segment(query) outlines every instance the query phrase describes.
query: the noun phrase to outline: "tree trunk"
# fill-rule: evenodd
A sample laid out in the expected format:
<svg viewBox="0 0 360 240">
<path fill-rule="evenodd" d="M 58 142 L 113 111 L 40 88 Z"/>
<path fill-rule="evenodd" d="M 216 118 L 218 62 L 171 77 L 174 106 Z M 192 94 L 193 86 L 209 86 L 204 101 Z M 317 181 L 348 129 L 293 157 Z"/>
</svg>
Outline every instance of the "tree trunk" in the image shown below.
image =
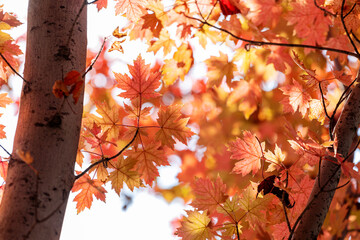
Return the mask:
<svg viewBox="0 0 360 240">
<path fill-rule="evenodd" d="M 309 208 L 302 217 L 292 239 L 297 239 L 301 240 L 306 239 L 316 239 L 320 231 L 330 206 L 335 191 L 329 191 L 337 187 L 341 174 L 341 170 L 338 165 L 327 160 L 323 160 L 320 168 L 321 170 L 320 183 L 322 187 L 328 181 L 322 192 L 318 183 L 318 177 L 316 180 L 310 197 L 308 201 Z M 338 142 L 337 152 L 343 156 L 346 157 L 351 149 L 350 148 L 353 142 L 353 138 L 357 136 L 357 130 L 360 123 L 360 83 L 354 87 L 352 92 L 345 104 L 342 112 L 335 128 L 334 135 Z M 359 72 L 356 80 L 359 81 Z"/>
<path fill-rule="evenodd" d="M 86 66 L 87 33 L 86 28 L 86 5 L 80 15 L 84 0 L 30 0 L 28 12 L 27 42 L 24 77 L 30 84 L 24 83 L 21 97 L 19 117 L 14 143 L 13 151 L 9 166 L 4 195 L 0 207 L 0 240 L 19 239 L 33 239 L 40 240 L 59 239 L 68 196 L 74 182 L 74 166 L 80 130 L 82 113 L 82 94 L 78 103 L 74 105 L 72 98 L 62 99 L 55 98 L 52 92 L 52 86 L 56 80 L 62 80 L 67 73 L 72 70 L 83 72 Z M 30 153 L 34 160 L 30 166 L 20 159 L 17 153 L 19 150 Z"/>
</svg>

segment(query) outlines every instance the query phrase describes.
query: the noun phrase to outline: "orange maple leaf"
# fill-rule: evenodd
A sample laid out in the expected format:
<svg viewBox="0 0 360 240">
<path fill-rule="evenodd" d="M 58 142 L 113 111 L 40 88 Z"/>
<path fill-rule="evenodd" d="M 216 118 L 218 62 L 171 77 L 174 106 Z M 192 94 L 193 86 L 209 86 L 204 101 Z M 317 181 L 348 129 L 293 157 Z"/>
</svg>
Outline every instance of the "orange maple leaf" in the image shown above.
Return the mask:
<svg viewBox="0 0 360 240">
<path fill-rule="evenodd" d="M 133 149 L 124 153 L 130 158 L 136 160 L 135 167 L 140 174 L 142 174 L 142 177 L 145 181 L 145 183 L 150 184 L 154 181 L 155 178 L 159 176 L 159 172 L 158 171 L 157 166 L 165 166 L 169 164 L 162 150 L 159 150 L 159 146 L 156 144 L 151 144 L 142 148 Z"/>
<path fill-rule="evenodd" d="M 168 146 L 172 149 L 174 149 L 175 139 L 174 141 L 173 137 L 177 139 L 182 143 L 186 144 L 187 138 L 192 137 L 193 133 L 186 125 L 188 122 L 189 118 L 180 118 L 181 114 L 180 112 L 180 108 L 177 104 L 166 108 L 162 108 L 159 112 L 157 121 L 160 127 L 159 131 L 156 134 L 155 138 L 157 141 L 161 141 L 162 145 Z"/>
<path fill-rule="evenodd" d="M 208 86 L 211 87 L 214 85 L 216 86 L 220 86 L 224 77 L 226 77 L 226 81 L 229 86 L 230 86 L 231 81 L 234 77 L 234 72 L 238 71 L 237 70 L 237 66 L 231 61 L 229 63 L 228 57 L 227 55 L 221 52 L 220 51 L 220 56 L 218 57 L 213 56 L 206 60 L 206 64 L 208 68 L 208 74 L 207 72 L 208 80 Z"/>
<path fill-rule="evenodd" d="M 135 99 L 134 98 L 140 97 L 144 99 L 154 98 L 160 95 L 160 94 L 154 91 L 160 86 L 160 82 L 161 72 L 150 72 L 150 65 L 146 65 L 144 60 L 141 58 L 140 54 L 137 59 L 134 61 L 134 65 L 128 65 L 129 71 L 133 78 L 131 78 L 126 74 L 114 73 L 116 82 L 118 83 L 116 86 L 126 91 L 118 95 L 125 98 Z"/>
<path fill-rule="evenodd" d="M 200 178 L 196 180 L 195 184 L 194 193 L 196 197 L 196 198 L 192 203 L 191 205 L 199 209 L 200 210 L 208 210 L 211 214 L 221 203 L 225 202 L 228 197 L 225 193 L 226 193 L 226 186 L 223 182 L 219 175 L 214 182 L 209 179 L 204 179 Z"/>
<path fill-rule="evenodd" d="M 0 107 L 7 107 L 5 106 L 13 102 L 8 96 L 7 98 L 7 94 L 9 93 L 0 93 Z"/>
<path fill-rule="evenodd" d="M 104 132 L 108 131 L 108 140 L 117 140 L 121 135 L 120 133 L 121 131 L 123 116 L 125 113 L 123 109 L 119 107 L 119 105 L 114 102 L 103 102 L 99 103 L 95 102 L 96 107 L 96 111 L 100 116 L 100 117 L 94 114 L 86 114 L 86 117 L 84 121 L 85 125 L 91 126 L 94 121 Z"/>
<path fill-rule="evenodd" d="M 99 0 L 95 2 L 96 5 L 99 12 L 102 8 L 107 8 L 108 0 Z"/>
<path fill-rule="evenodd" d="M 280 102 L 284 105 L 284 112 L 288 112 L 293 113 L 299 109 L 299 111 L 302 115 L 304 117 L 310 105 L 311 97 L 306 91 L 301 84 L 300 85 L 297 81 L 293 80 L 293 84 L 280 88 L 284 95 L 288 95 Z"/>
<path fill-rule="evenodd" d="M 293 8 L 286 17 L 289 25 L 295 25 L 294 28 L 295 31 L 298 36 L 305 39 L 303 42 L 304 44 L 315 45 L 317 44 L 320 45 L 325 43 L 329 27 L 332 23 L 329 15 L 326 14 L 321 10 L 314 4 L 313 0 L 305 0 L 303 1 L 297 1 L 292 3 L 291 5 Z"/>
<path fill-rule="evenodd" d="M 257 173 L 261 166 L 261 158 L 263 157 L 263 153 L 262 149 L 265 147 L 265 143 L 261 143 L 261 146 L 255 136 L 249 131 L 244 131 L 242 139 L 238 138 L 233 142 L 230 143 L 229 150 L 231 153 L 231 159 L 241 160 L 236 163 L 234 169 L 233 167 L 233 172 L 238 174 L 242 174 L 243 177 L 248 174 L 252 171 L 253 175 Z"/>
<path fill-rule="evenodd" d="M 8 162 L 6 161 L 2 161 L 0 157 L 0 175 L 5 181 L 6 179 L 8 167 Z"/>
<path fill-rule="evenodd" d="M 0 139 L 6 138 L 6 134 L 4 130 L 2 130 L 6 127 L 4 125 L 0 124 Z"/>
<path fill-rule="evenodd" d="M 151 46 L 148 48 L 148 52 L 151 51 L 155 54 L 162 48 L 163 48 L 163 51 L 164 55 L 168 55 L 171 51 L 174 46 L 176 46 L 175 44 L 175 40 L 171 39 L 169 32 L 164 28 L 163 28 L 160 33 L 159 39 L 151 41 Z"/>
<path fill-rule="evenodd" d="M 80 178 L 76 181 L 72 189 L 72 192 L 76 192 L 80 190 L 82 190 L 74 197 L 74 202 L 77 202 L 76 206 L 78 214 L 86 208 L 90 208 L 92 204 L 93 199 L 93 195 L 98 199 L 105 202 L 105 194 L 107 191 L 100 185 L 104 185 L 101 181 L 97 180 L 92 180 L 87 173 Z"/>
</svg>

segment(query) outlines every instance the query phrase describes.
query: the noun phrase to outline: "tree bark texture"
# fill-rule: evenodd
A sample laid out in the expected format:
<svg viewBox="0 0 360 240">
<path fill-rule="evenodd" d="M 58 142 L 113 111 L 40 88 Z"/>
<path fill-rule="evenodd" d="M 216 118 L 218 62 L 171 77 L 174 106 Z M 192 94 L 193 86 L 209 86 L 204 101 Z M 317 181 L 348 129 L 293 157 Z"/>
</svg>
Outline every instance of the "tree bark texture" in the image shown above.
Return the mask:
<svg viewBox="0 0 360 240">
<path fill-rule="evenodd" d="M 319 186 L 318 177 L 316 180 L 310 197 L 308 201 L 309 208 L 302 217 L 292 239 L 296 240 L 311 239 L 317 239 L 333 198 L 335 191 L 328 191 L 336 188 L 339 182 L 341 174 L 341 169 L 339 165 L 335 164 L 330 161 L 325 159 L 320 166 L 320 187 Z M 351 94 L 345 103 L 344 108 L 337 123 L 334 131 L 334 135 L 338 142 L 337 152 L 343 156 L 346 157 L 351 149 L 350 148 L 353 142 L 353 138 L 357 136 L 357 130 L 360 123 L 360 84 L 357 84 L 352 90 Z M 325 185 L 327 183 L 322 192 L 321 191 L 321 186 Z M 356 80 L 359 81 L 359 73 Z"/>
<path fill-rule="evenodd" d="M 65 100 L 56 98 L 52 92 L 52 86 L 56 80 L 62 80 L 66 74 L 72 70 L 84 72 L 86 65 L 87 34 L 86 27 L 86 5 L 76 21 L 76 18 L 84 2 L 80 0 L 30 0 L 28 11 L 27 42 L 25 61 L 24 77 L 30 84 L 24 83 L 21 97 L 18 123 L 14 143 L 13 151 L 9 166 L 4 195 L 0 207 L 0 240 L 21 239 L 30 239 L 43 240 L 59 239 L 68 196 L 74 182 L 74 168 L 82 117 L 82 94 L 78 103 L 75 105 L 71 96 Z M 19 150 L 30 153 L 34 160 L 30 167 L 20 159 L 17 153 Z"/>
</svg>

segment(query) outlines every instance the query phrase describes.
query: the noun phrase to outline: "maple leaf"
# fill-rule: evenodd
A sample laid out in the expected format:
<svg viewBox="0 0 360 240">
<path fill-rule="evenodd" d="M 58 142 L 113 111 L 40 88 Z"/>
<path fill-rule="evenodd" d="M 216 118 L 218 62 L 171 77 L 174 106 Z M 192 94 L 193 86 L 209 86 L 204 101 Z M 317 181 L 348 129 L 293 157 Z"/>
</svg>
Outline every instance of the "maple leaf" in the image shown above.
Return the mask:
<svg viewBox="0 0 360 240">
<path fill-rule="evenodd" d="M 103 183 L 101 181 L 97 180 L 92 180 L 88 174 L 85 174 L 75 182 L 73 188 L 72 187 L 72 192 L 76 192 L 80 190 L 82 190 L 74 197 L 74 202 L 77 202 L 76 206 L 78 214 L 86 208 L 90 209 L 93 199 L 93 195 L 99 200 L 105 202 L 105 194 L 107 191 L 102 187 Z"/>
<path fill-rule="evenodd" d="M 208 86 L 211 87 L 214 85 L 218 87 L 222 82 L 223 78 L 226 77 L 226 81 L 229 86 L 230 86 L 231 81 L 234 77 L 234 72 L 238 71 L 237 70 L 237 66 L 232 62 L 228 62 L 228 56 L 220 51 L 220 56 L 218 57 L 213 56 L 206 60 L 205 62 L 208 68 L 207 77 L 208 75 Z"/>
<path fill-rule="evenodd" d="M 146 65 L 144 60 L 141 58 L 140 54 L 137 59 L 134 61 L 134 65 L 128 65 L 129 71 L 133 78 L 131 79 L 126 73 L 125 75 L 118 73 L 114 73 L 116 82 L 118 83 L 116 86 L 126 91 L 118 95 L 125 98 L 135 99 L 134 98 L 140 97 L 144 99 L 159 97 L 159 93 L 155 92 L 156 89 L 159 88 L 161 81 L 160 83 L 161 72 L 150 72 L 150 65 Z"/>
<path fill-rule="evenodd" d="M 8 167 L 8 161 L 2 161 L 1 156 L 0 159 L 0 175 L 5 181 L 6 179 Z"/>
<path fill-rule="evenodd" d="M 11 26 L 12 27 L 16 27 L 21 25 L 22 24 L 13 14 L 5 13 L 5 15 L 2 9 L 0 9 L 0 21 L 4 22 Z"/>
<path fill-rule="evenodd" d="M 266 171 L 269 172 L 273 171 L 279 168 L 284 161 L 286 157 L 286 155 L 282 153 L 281 149 L 279 148 L 277 144 L 275 144 L 275 148 L 274 153 L 268 150 L 268 151 L 264 153 L 264 156 L 267 161 L 271 163 L 270 164 L 267 169 Z"/>
<path fill-rule="evenodd" d="M 123 124 L 122 122 L 124 113 L 123 109 L 120 108 L 119 105 L 114 102 L 100 102 L 102 103 L 95 102 L 96 112 L 102 117 L 99 117 L 93 114 L 86 114 L 85 117 L 84 122 L 87 126 L 90 125 L 94 122 L 101 127 L 102 131 L 107 132 L 108 140 L 117 140 L 121 135 L 120 133 L 121 129 L 120 129 Z"/>
<path fill-rule="evenodd" d="M 129 158 L 124 159 L 121 155 L 117 160 L 109 162 L 114 169 L 110 174 L 107 181 L 111 181 L 112 190 L 113 188 L 117 194 L 120 194 L 120 191 L 123 187 L 124 182 L 127 186 L 128 186 L 130 190 L 134 190 L 135 187 L 142 187 L 143 185 L 142 181 L 141 181 L 139 173 L 136 172 L 131 170 L 134 166 L 136 162 L 133 159 Z"/>
<path fill-rule="evenodd" d="M 186 211 L 189 217 L 185 217 L 181 222 L 181 227 L 177 229 L 177 235 L 181 237 L 185 240 L 201 240 L 211 239 L 215 238 L 211 230 L 211 218 L 207 216 L 207 211 L 204 211 L 201 213 L 197 211 Z"/>
<path fill-rule="evenodd" d="M 163 67 L 163 80 L 166 86 L 171 85 L 178 79 L 184 80 L 186 74 L 188 73 L 194 62 L 193 53 L 192 49 L 190 45 L 186 43 L 183 43 L 174 54 L 173 58 L 171 59 L 165 60 L 165 63 Z"/>
<path fill-rule="evenodd" d="M 84 137 L 85 140 L 90 144 L 91 144 L 92 148 L 96 148 L 106 143 L 110 143 L 116 146 L 116 144 L 111 142 L 107 141 L 108 130 L 104 132 L 101 135 L 101 127 L 99 126 L 94 122 L 91 128 L 87 128 L 87 130 L 93 135 L 90 137 Z"/>
<path fill-rule="evenodd" d="M 247 4 L 249 6 L 250 10 L 248 16 L 256 26 L 261 26 L 259 25 L 273 27 L 279 22 L 280 16 L 282 12 L 282 7 L 277 1 L 273 0 L 257 0 L 253 1 L 248 1 Z M 266 18 L 265 16 L 266 13 Z"/>
<path fill-rule="evenodd" d="M 331 23 L 330 17 L 317 7 L 312 0 L 305 0 L 291 3 L 293 9 L 286 17 L 289 25 L 295 25 L 294 28 L 298 36 L 305 39 L 304 44 L 308 44 L 313 45 L 319 44 L 320 45 L 325 43 L 326 37 L 329 27 Z"/>
<path fill-rule="evenodd" d="M 148 49 L 148 51 L 152 51 L 155 55 L 162 47 L 163 49 L 164 55 L 166 55 L 170 53 L 172 49 L 175 45 L 175 41 L 174 40 L 170 38 L 170 36 L 168 32 L 165 28 L 163 28 L 160 33 L 160 35 L 159 39 L 155 41 L 155 40 L 151 42 L 151 46 Z"/>
<path fill-rule="evenodd" d="M 102 8 L 107 8 L 108 0 L 99 0 L 95 2 L 96 5 L 99 12 Z"/>
<path fill-rule="evenodd" d="M 152 32 L 154 37 L 159 38 L 162 31 L 163 27 L 161 20 L 157 18 L 156 14 L 154 13 L 149 14 L 149 13 L 141 17 L 144 21 L 143 26 L 142 24 L 142 29 L 148 29 Z M 165 52 L 165 46 L 164 48 L 164 54 Z M 174 44 L 175 46 L 175 41 Z"/>
<path fill-rule="evenodd" d="M 7 98 L 8 93 L 0 93 L 0 107 L 1 107 L 5 108 L 6 106 L 7 105 L 12 103 L 13 102 L 8 96 Z"/>
<path fill-rule="evenodd" d="M 239 13 L 241 13 L 240 9 L 239 9 L 234 5 L 233 4 L 231 0 L 220 0 L 220 7 L 222 12 L 225 16 L 229 15 L 233 15 Z"/>
<path fill-rule="evenodd" d="M 131 21 L 136 22 L 140 17 L 146 13 L 146 7 L 145 9 L 146 1 L 144 0 L 116 0 L 117 2 L 115 6 L 115 14 L 117 15 L 121 14 L 125 14 L 127 18 Z"/>
<path fill-rule="evenodd" d="M 246 213 L 246 219 L 250 224 L 254 224 L 257 222 L 266 222 L 265 215 L 263 211 L 267 208 L 267 204 L 271 198 L 269 195 L 263 196 L 256 191 L 250 184 L 242 193 L 241 196 L 238 201 L 240 208 L 244 210 Z"/>
<path fill-rule="evenodd" d="M 348 177 L 354 178 L 359 184 L 360 182 L 360 175 L 358 171 L 354 170 L 354 166 L 355 167 L 358 169 L 359 169 L 360 165 L 358 162 L 356 165 L 352 162 L 350 162 L 346 161 L 341 164 L 341 168 L 344 174 Z"/>
<path fill-rule="evenodd" d="M 188 122 L 189 118 L 180 118 L 181 116 L 180 110 L 180 106 L 176 105 L 172 105 L 165 108 L 161 108 L 159 112 L 157 121 L 160 127 L 160 128 L 156 134 L 155 139 L 157 141 L 161 141 L 162 145 L 166 145 L 172 149 L 174 149 L 175 140 L 173 138 L 179 139 L 178 140 L 186 145 L 187 138 L 192 137 L 193 133 L 186 125 Z"/>
<path fill-rule="evenodd" d="M 216 179 L 214 182 L 209 179 L 201 179 L 203 178 L 196 179 L 195 184 L 194 193 L 196 197 L 194 201 L 190 204 L 200 210 L 208 210 L 211 214 L 221 203 L 225 202 L 228 197 L 225 193 L 226 193 L 226 186 L 223 182 L 219 175 Z"/>
<path fill-rule="evenodd" d="M 124 108 L 127 114 L 129 115 L 126 117 L 133 119 L 139 119 L 143 116 L 147 116 L 150 112 L 152 108 L 153 107 L 148 107 L 140 108 L 142 107 L 139 98 L 137 98 L 132 100 L 132 106 L 126 105 L 128 104 L 124 103 Z"/>
<path fill-rule="evenodd" d="M 234 221 L 238 222 L 245 214 L 244 210 L 242 209 L 241 208 L 239 204 L 239 196 L 240 195 L 236 194 L 234 196 L 227 198 L 227 200 L 220 206 L 218 206 L 217 211 L 220 213 L 222 213 L 230 216 Z"/>
<path fill-rule="evenodd" d="M 6 127 L 4 125 L 0 124 L 0 139 L 6 138 L 6 134 L 4 130 L 2 130 Z"/>
<path fill-rule="evenodd" d="M 6 33 L 1 30 L 7 30 L 11 29 L 11 26 L 5 22 L 0 22 L 0 45 L 1 45 L 8 41 L 8 40 L 12 40 L 11 36 L 7 33 Z"/>
<path fill-rule="evenodd" d="M 104 182 L 107 178 L 109 174 L 106 164 L 97 164 L 96 166 L 91 168 L 89 171 L 89 173 L 94 172 L 96 173 L 97 179 Z M 91 163 L 92 164 L 102 159 L 100 159 L 96 158 L 92 160 Z M 91 158 L 94 158 L 92 155 Z"/>
<path fill-rule="evenodd" d="M 169 164 L 162 150 L 159 150 L 159 146 L 153 143 L 152 144 L 135 149 L 135 148 L 125 153 L 128 157 L 136 161 L 135 168 L 142 176 L 146 183 L 150 185 L 159 174 L 157 166 L 165 166 Z"/>
<path fill-rule="evenodd" d="M 309 104 L 309 112 L 308 116 L 310 120 L 316 119 L 319 122 L 323 125 L 326 117 L 324 109 L 323 103 L 321 100 L 315 99 L 311 99 L 310 103 Z M 325 106 L 329 105 L 328 104 L 328 101 L 325 101 Z"/>
<path fill-rule="evenodd" d="M 263 156 L 262 150 L 265 146 L 265 143 L 261 143 L 261 146 L 255 136 L 249 131 L 244 131 L 242 139 L 238 138 L 233 142 L 229 143 L 229 149 L 228 149 L 231 153 L 231 159 L 241 160 L 236 163 L 234 169 L 233 167 L 233 172 L 238 174 L 242 174 L 243 177 L 248 174 L 252 171 L 253 175 L 257 173 L 261 166 L 261 159 Z"/>
<path fill-rule="evenodd" d="M 293 113 L 299 109 L 299 111 L 302 115 L 304 117 L 310 105 L 311 96 L 308 94 L 301 84 L 300 85 L 297 81 L 293 80 L 293 84 L 280 88 L 284 95 L 288 95 L 281 102 L 284 106 L 284 112 L 288 112 Z"/>
</svg>

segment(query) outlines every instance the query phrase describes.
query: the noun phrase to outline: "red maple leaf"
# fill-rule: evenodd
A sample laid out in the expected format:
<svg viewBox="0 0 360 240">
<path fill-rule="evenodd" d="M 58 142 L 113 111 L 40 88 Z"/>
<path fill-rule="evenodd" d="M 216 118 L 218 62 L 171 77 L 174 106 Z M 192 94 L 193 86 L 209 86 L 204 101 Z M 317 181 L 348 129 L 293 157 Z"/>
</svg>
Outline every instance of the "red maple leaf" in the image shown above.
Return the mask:
<svg viewBox="0 0 360 240">
<path fill-rule="evenodd" d="M 221 203 L 225 202 L 228 197 L 225 193 L 226 193 L 226 186 L 223 182 L 219 175 L 214 182 L 209 179 L 204 179 L 200 178 L 196 180 L 195 185 L 194 192 L 196 196 L 196 198 L 192 203 L 191 205 L 199 209 L 200 210 L 208 210 L 209 212 L 213 212 L 220 204 Z"/>
<path fill-rule="evenodd" d="M 220 7 L 222 12 L 225 16 L 229 15 L 233 15 L 239 13 L 241 13 L 239 9 L 234 5 L 233 4 L 231 1 L 232 0 L 220 0 L 219 3 L 220 3 Z"/>
<path fill-rule="evenodd" d="M 146 65 L 144 60 L 140 56 L 134 61 L 134 65 L 129 65 L 129 71 L 132 76 L 132 79 L 126 74 L 115 73 L 115 79 L 118 84 L 116 86 L 126 91 L 118 95 L 125 98 L 135 99 L 134 98 L 140 97 L 144 99 L 154 98 L 160 95 L 155 90 L 160 87 L 160 82 L 161 72 L 150 72 L 150 65 Z"/>
</svg>

